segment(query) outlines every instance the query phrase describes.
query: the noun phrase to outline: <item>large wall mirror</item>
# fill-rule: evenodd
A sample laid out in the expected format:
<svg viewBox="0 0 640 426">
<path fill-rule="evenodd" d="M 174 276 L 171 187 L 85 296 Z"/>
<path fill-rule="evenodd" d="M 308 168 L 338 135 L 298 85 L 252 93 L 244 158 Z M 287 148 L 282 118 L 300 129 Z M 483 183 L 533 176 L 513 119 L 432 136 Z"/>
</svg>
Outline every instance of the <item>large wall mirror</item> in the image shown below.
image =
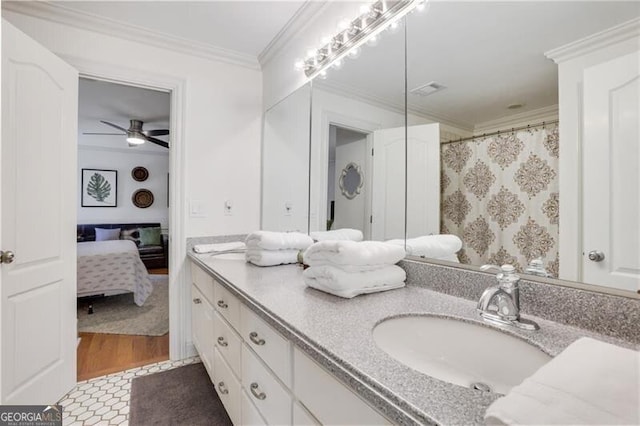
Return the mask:
<svg viewBox="0 0 640 426">
<path fill-rule="evenodd" d="M 261 229 L 272 231 L 293 231 L 308 232 L 309 174 L 309 152 L 311 83 L 308 83 L 266 111 L 264 117 L 262 156 L 262 190 Z"/>
<path fill-rule="evenodd" d="M 329 68 L 326 79 L 314 78 L 312 91 L 305 85 L 304 93 L 312 92 L 309 156 L 309 228 L 310 232 L 349 228 L 361 231 L 364 239 L 406 242 L 407 252 L 429 261 L 443 261 L 452 266 L 474 268 L 487 263 L 512 263 L 521 273 L 563 285 L 573 285 L 558 279 L 594 284 L 590 289 L 631 296 L 638 291 L 640 272 L 640 177 L 638 170 L 638 67 L 637 52 L 620 63 L 599 56 L 583 63 L 584 72 L 570 68 L 559 82 L 559 65 L 544 54 L 640 17 L 639 2 L 587 2 L 430 2 L 425 11 L 415 11 L 343 63 L 340 68 Z M 578 111 L 577 104 L 562 105 L 559 90 L 572 73 L 580 76 L 568 92 L 581 102 L 582 90 L 603 81 L 602 75 L 617 74 L 594 66 L 601 61 L 614 70 L 629 69 L 595 104 L 627 111 L 617 125 L 615 148 L 604 153 L 596 149 L 578 149 L 575 140 L 563 142 L 563 135 L 575 133 L 585 146 L 608 132 L 582 125 L 582 118 L 561 111 Z M 602 200 L 595 196 L 601 180 L 590 176 L 591 171 L 602 171 L 606 153 L 609 186 L 599 189 Z M 584 113 L 599 124 L 611 111 L 585 108 Z M 616 241 L 590 247 L 592 235 L 608 234 Z M 423 236 L 442 236 L 432 248 L 421 253 Z M 606 220 L 589 218 L 581 213 L 604 207 Z M 282 194 L 275 194 L 273 211 L 282 210 Z M 568 164 L 582 175 L 560 173 Z M 357 182 L 357 192 L 343 189 L 346 175 L 351 188 Z M 609 262 L 596 262 L 600 248 Z M 289 112 L 302 120 L 301 108 Z M 274 223 L 272 229 L 291 228 Z M 452 246 L 458 253 L 452 256 L 447 252 Z M 624 49 L 617 49 L 615 55 L 624 56 Z M 299 154 L 308 147 L 300 142 Z"/>
</svg>

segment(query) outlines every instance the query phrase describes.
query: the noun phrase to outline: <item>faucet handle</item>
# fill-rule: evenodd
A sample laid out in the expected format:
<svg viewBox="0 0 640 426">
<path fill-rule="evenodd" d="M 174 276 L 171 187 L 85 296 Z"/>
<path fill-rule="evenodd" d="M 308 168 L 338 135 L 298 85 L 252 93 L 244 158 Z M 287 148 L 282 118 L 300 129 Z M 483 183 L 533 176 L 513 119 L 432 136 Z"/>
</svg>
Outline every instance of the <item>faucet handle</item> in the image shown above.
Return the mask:
<svg viewBox="0 0 640 426">
<path fill-rule="evenodd" d="M 480 267 L 481 270 L 486 271 L 491 270 L 495 270 L 496 272 L 509 274 L 515 272 L 515 268 L 510 264 L 505 264 L 501 266 L 490 264 L 485 264 Z"/>
<path fill-rule="evenodd" d="M 502 268 L 500 266 L 491 264 L 487 264 L 480 266 L 480 268 L 483 271 L 495 270 L 498 272 L 502 272 Z"/>
</svg>

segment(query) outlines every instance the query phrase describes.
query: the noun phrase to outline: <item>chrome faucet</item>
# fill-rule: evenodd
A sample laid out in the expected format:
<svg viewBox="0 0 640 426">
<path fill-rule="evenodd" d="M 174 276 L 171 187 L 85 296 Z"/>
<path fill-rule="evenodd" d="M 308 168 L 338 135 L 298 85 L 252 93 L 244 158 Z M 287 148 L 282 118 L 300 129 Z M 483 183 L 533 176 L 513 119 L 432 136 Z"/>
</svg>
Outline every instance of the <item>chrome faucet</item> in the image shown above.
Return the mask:
<svg viewBox="0 0 640 426">
<path fill-rule="evenodd" d="M 520 277 L 515 272 L 515 268 L 511 265 L 506 264 L 501 267 L 494 265 L 484 265 L 480 268 L 485 271 L 493 269 L 498 271 L 497 278 L 498 284 L 485 289 L 478 302 L 477 309 L 481 317 L 487 322 L 501 326 L 506 325 L 512 326 L 526 330 L 536 330 L 540 327 L 534 322 L 520 318 L 519 295 L 519 284 Z"/>
<path fill-rule="evenodd" d="M 543 277 L 550 278 L 554 277 L 544 268 L 543 262 L 541 258 L 537 258 L 531 260 L 528 265 L 524 272 L 524 273 Z"/>
</svg>

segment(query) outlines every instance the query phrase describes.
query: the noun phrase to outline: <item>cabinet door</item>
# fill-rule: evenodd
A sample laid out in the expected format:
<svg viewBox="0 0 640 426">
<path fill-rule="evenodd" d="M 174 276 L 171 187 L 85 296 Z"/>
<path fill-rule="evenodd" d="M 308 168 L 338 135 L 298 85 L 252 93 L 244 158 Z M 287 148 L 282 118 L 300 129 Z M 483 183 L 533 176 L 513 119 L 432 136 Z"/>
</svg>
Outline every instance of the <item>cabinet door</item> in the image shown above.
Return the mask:
<svg viewBox="0 0 640 426">
<path fill-rule="evenodd" d="M 213 370 L 214 366 L 213 362 L 214 340 L 215 331 L 214 326 L 214 309 L 194 284 L 192 286 L 192 340 L 201 359 L 210 376 L 213 377 Z"/>
</svg>

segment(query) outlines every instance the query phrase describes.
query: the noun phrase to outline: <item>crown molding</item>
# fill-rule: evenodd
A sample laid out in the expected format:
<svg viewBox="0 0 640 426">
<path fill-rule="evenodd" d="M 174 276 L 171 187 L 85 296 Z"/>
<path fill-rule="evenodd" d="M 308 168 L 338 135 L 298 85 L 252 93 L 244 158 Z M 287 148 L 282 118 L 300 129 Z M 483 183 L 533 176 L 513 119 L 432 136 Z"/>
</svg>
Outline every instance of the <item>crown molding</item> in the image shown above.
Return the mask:
<svg viewBox="0 0 640 426">
<path fill-rule="evenodd" d="M 480 135 L 484 133 L 489 133 L 494 131 L 523 126 L 540 122 L 554 121 L 558 119 L 559 111 L 558 105 L 552 105 L 550 106 L 544 107 L 521 113 L 511 115 L 494 120 L 484 122 L 476 125 L 473 130 L 473 135 Z"/>
<path fill-rule="evenodd" d="M 604 48 L 613 44 L 635 39 L 636 41 L 640 39 L 640 17 L 613 27 L 551 50 L 545 52 L 545 56 L 558 64 L 574 58 L 580 56 L 590 53 L 596 50 Z"/>
<path fill-rule="evenodd" d="M 387 110 L 396 112 L 400 114 L 404 114 L 405 110 L 403 103 L 395 103 L 381 97 L 375 96 L 367 92 L 357 90 L 351 87 L 314 79 L 314 89 L 317 88 L 333 94 L 358 100 Z M 428 120 L 446 125 L 464 131 L 473 132 L 473 125 L 451 119 L 424 109 L 413 106 L 408 106 L 407 112 L 424 118 Z"/>
<path fill-rule="evenodd" d="M 326 0 L 307 0 L 287 22 L 283 27 L 267 45 L 258 56 L 258 61 L 263 68 L 275 57 L 284 50 L 291 40 L 301 33 L 318 14 L 328 6 L 329 2 Z"/>
<path fill-rule="evenodd" d="M 124 24 L 115 20 L 90 13 L 73 9 L 62 5 L 38 1 L 2 1 L 2 9 L 88 31 L 101 33 L 106 35 L 174 51 L 180 53 L 240 66 L 255 70 L 260 70 L 260 64 L 254 56 L 200 42 L 179 37 L 129 24 Z"/>
</svg>

